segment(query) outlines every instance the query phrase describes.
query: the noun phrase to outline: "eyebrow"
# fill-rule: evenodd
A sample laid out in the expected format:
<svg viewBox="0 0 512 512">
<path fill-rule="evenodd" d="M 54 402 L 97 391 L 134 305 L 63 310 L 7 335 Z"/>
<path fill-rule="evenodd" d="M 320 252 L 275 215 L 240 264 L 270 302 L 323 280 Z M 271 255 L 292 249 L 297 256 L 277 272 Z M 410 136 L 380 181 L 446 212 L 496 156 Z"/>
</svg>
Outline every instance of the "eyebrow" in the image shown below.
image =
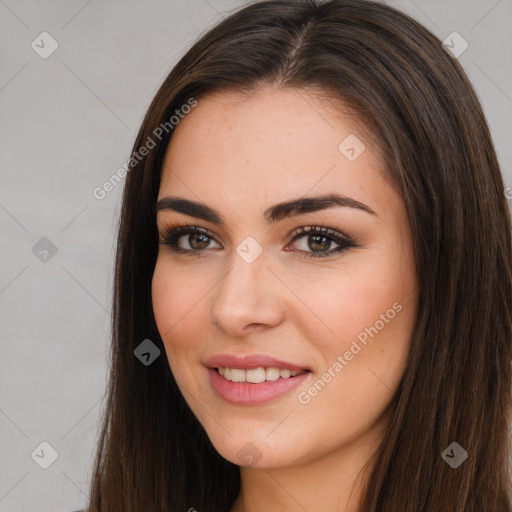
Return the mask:
<svg viewBox="0 0 512 512">
<path fill-rule="evenodd" d="M 288 217 L 322 210 L 335 207 L 348 207 L 361 210 L 370 214 L 378 216 L 370 207 L 356 200 L 349 197 L 337 194 L 329 194 L 313 197 L 305 197 L 279 203 L 267 209 L 264 213 L 264 219 L 269 225 Z M 194 217 L 220 225 L 226 225 L 220 214 L 220 213 L 204 204 L 192 201 L 181 197 L 173 196 L 168 196 L 160 199 L 157 203 L 154 209 L 155 214 L 161 211 L 173 211 Z"/>
</svg>

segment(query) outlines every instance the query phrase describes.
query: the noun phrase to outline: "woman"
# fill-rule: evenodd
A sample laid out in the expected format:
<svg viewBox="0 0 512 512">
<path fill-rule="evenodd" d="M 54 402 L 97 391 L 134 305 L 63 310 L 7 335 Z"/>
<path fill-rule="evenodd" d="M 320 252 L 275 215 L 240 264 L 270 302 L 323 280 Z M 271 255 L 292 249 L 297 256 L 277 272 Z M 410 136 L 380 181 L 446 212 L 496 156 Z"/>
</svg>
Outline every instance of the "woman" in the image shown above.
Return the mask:
<svg viewBox="0 0 512 512">
<path fill-rule="evenodd" d="M 135 142 L 124 191 L 116 257 L 111 378 L 93 476 L 89 511 L 199 511 L 225 512 L 290 510 L 362 512 L 511 511 L 510 442 L 512 359 L 512 250 L 510 217 L 498 162 L 480 104 L 461 66 L 423 26 L 389 6 L 363 0 L 289 1 L 256 2 L 226 18 L 196 42 L 168 75 L 149 108 Z"/>
</svg>

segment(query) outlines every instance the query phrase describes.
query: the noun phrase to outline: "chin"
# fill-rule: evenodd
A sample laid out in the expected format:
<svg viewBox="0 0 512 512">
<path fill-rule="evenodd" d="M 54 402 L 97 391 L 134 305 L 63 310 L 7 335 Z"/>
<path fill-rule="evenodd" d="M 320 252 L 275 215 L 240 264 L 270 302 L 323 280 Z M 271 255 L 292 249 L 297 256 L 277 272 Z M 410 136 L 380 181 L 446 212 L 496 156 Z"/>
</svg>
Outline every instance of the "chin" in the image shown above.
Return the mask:
<svg viewBox="0 0 512 512">
<path fill-rule="evenodd" d="M 218 453 L 224 458 L 232 463 L 240 466 L 267 469 L 288 466 L 292 466 L 298 463 L 298 454 L 296 448 L 296 444 L 291 442 L 287 444 L 281 439 L 277 438 L 270 440 L 267 433 L 263 432 L 257 436 L 251 435 L 237 435 L 233 432 L 233 437 L 226 433 L 219 439 L 210 437 L 211 442 Z"/>
</svg>

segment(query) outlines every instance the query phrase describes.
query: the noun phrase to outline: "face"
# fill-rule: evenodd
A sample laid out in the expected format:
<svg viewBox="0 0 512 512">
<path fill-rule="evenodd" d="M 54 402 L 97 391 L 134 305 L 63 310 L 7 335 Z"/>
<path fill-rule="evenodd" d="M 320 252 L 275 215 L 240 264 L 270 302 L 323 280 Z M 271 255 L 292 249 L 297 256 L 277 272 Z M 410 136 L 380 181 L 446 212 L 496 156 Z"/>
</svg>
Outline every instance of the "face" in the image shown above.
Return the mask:
<svg viewBox="0 0 512 512">
<path fill-rule="evenodd" d="M 217 452 L 237 465 L 267 468 L 305 464 L 373 440 L 404 371 L 417 311 L 417 281 L 411 237 L 404 203 L 384 178 L 384 166 L 377 147 L 364 135 L 354 117 L 330 110 L 310 93 L 269 88 L 246 100 L 229 91 L 206 95 L 175 130 L 165 157 L 158 200 L 171 196 L 198 203 L 208 208 L 190 210 L 190 203 L 162 203 L 156 218 L 161 242 L 173 227 L 196 226 L 200 232 L 174 232 L 174 245 L 161 243 L 152 282 L 153 311 L 174 378 L 193 413 L 204 427 Z M 336 194 L 342 200 L 306 203 L 308 199 Z M 299 199 L 304 201 L 302 208 L 271 207 Z"/>
</svg>

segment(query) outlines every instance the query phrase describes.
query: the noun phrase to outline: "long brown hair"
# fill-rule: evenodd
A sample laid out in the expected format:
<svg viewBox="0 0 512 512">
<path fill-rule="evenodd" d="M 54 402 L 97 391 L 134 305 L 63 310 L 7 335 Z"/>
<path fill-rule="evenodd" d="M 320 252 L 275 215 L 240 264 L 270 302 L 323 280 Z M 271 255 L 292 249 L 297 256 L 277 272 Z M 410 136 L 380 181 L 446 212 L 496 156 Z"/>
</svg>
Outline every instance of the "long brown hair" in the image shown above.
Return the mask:
<svg viewBox="0 0 512 512">
<path fill-rule="evenodd" d="M 91 487 L 90 512 L 173 512 L 194 509 L 200 512 L 229 512 L 240 488 L 239 467 L 220 457 L 177 389 L 154 318 L 150 286 L 158 250 L 155 210 L 163 158 L 173 132 L 170 117 L 211 91 L 231 90 L 250 95 L 266 84 L 317 92 L 350 108 L 374 135 L 383 154 L 390 182 L 403 196 L 412 233 L 420 290 L 419 308 L 406 370 L 391 404 L 389 426 L 377 453 L 361 503 L 360 512 L 511 512 L 512 327 L 512 249 L 510 216 L 499 166 L 483 111 L 464 71 L 433 34 L 411 18 L 387 5 L 365 0 L 275 0 L 252 3 L 229 16 L 201 37 L 174 67 L 152 100 L 135 142 L 124 189 L 115 260 L 110 381 L 104 407 Z M 148 338 L 162 351 L 160 357 L 147 367 L 134 354 L 135 348 Z M 455 469 L 441 456 L 454 441 L 467 451 L 469 457 Z"/>
</svg>

